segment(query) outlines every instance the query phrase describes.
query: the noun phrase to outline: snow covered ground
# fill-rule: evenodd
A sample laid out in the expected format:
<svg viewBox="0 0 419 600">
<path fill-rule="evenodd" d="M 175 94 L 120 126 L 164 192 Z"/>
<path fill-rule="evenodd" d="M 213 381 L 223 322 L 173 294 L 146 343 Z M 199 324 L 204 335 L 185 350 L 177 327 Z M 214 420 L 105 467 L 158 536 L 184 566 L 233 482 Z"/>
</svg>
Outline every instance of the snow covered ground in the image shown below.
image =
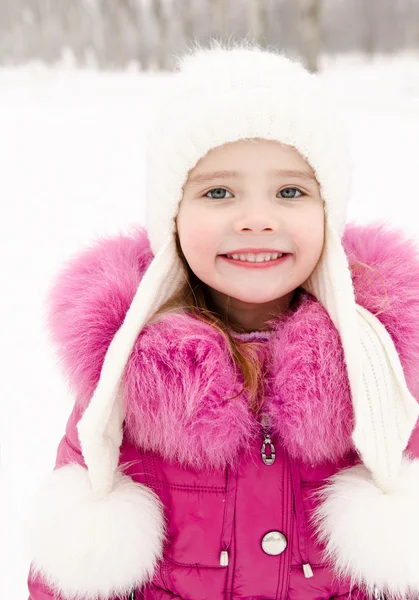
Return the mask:
<svg viewBox="0 0 419 600">
<path fill-rule="evenodd" d="M 153 102 L 166 75 L 153 74 L 143 75 L 136 72 L 104 73 L 32 65 L 22 68 L 0 70 L 0 193 L 1 309 L 0 314 L 2 371 L 0 397 L 1 484 L 0 501 L 0 599 L 21 600 L 27 598 L 26 579 L 30 559 L 23 535 L 22 523 L 34 489 L 40 478 L 53 469 L 56 448 L 62 436 L 72 401 L 59 372 L 44 329 L 45 295 L 53 276 L 67 258 L 98 236 L 123 231 L 144 219 L 144 133 L 153 110 Z M 355 173 L 349 219 L 364 222 L 384 219 L 402 227 L 419 241 L 419 156 L 417 148 L 419 137 L 419 57 L 407 55 L 367 62 L 357 57 L 324 61 L 322 77 L 347 105 L 355 156 Z"/>
</svg>

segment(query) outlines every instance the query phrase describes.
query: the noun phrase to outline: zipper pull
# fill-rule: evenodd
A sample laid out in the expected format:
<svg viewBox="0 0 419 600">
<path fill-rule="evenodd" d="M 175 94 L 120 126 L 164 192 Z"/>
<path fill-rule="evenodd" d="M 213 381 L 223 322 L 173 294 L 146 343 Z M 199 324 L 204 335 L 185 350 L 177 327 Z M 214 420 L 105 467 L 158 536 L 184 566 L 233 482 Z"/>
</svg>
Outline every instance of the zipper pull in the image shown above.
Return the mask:
<svg viewBox="0 0 419 600">
<path fill-rule="evenodd" d="M 264 437 L 261 449 L 261 455 L 263 463 L 268 466 L 272 465 L 275 461 L 276 456 L 276 452 L 275 447 L 271 439 L 270 434 L 268 430 L 270 420 L 268 415 L 262 413 L 261 420 L 261 424 L 263 429 L 263 433 Z M 269 446 L 269 452 L 267 455 L 267 449 Z"/>
<path fill-rule="evenodd" d="M 220 555 L 220 565 L 223 566 L 228 566 L 229 562 L 229 557 L 228 552 L 227 550 L 223 550 Z"/>
</svg>

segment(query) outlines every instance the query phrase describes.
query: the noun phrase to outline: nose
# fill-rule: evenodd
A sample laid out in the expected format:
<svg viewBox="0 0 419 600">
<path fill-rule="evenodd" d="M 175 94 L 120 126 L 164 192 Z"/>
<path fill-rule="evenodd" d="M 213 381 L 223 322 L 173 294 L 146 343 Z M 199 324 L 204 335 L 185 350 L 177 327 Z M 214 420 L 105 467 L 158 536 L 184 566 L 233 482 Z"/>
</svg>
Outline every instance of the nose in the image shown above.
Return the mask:
<svg viewBox="0 0 419 600">
<path fill-rule="evenodd" d="M 252 212 L 252 214 L 248 213 L 244 216 L 237 219 L 235 223 L 235 228 L 236 232 L 247 231 L 252 231 L 256 233 L 267 231 L 273 232 L 278 230 L 278 222 L 266 213 L 259 210 L 258 212 Z"/>
<path fill-rule="evenodd" d="M 238 210 L 234 223 L 236 232 L 239 233 L 245 231 L 252 231 L 256 233 L 267 231 L 274 232 L 278 230 L 279 225 L 278 212 L 274 215 L 272 206 L 268 199 L 267 201 L 259 194 L 250 194 L 237 206 Z"/>
</svg>

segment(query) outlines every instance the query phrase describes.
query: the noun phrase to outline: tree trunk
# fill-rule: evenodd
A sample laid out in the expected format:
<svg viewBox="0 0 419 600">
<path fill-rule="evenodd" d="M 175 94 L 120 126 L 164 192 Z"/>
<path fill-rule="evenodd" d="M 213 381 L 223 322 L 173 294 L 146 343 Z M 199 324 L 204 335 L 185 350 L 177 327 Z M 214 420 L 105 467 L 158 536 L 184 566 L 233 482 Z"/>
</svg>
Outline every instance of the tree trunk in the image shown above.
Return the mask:
<svg viewBox="0 0 419 600">
<path fill-rule="evenodd" d="M 319 68 L 319 55 L 321 48 L 321 0 L 300 0 L 301 12 L 301 20 L 302 46 L 305 63 L 308 70 L 312 72 L 317 72 Z"/>
<path fill-rule="evenodd" d="M 176 8 L 177 18 L 180 23 L 181 30 L 183 39 L 186 43 L 190 42 L 194 36 L 194 10 L 192 4 L 192 0 L 177 0 L 176 4 Z"/>
<path fill-rule="evenodd" d="M 156 23 L 157 34 L 157 50 L 156 52 L 158 68 L 161 70 L 166 70 L 168 65 L 167 49 L 168 49 L 168 24 L 163 0 L 152 0 L 151 4 L 154 18 Z"/>
<path fill-rule="evenodd" d="M 248 0 L 248 30 L 253 40 L 263 47 L 266 47 L 267 43 L 267 33 L 268 21 L 266 0 Z"/>
<path fill-rule="evenodd" d="M 212 0 L 213 12 L 214 31 L 215 35 L 223 39 L 227 39 L 227 5 L 226 0 Z"/>
</svg>

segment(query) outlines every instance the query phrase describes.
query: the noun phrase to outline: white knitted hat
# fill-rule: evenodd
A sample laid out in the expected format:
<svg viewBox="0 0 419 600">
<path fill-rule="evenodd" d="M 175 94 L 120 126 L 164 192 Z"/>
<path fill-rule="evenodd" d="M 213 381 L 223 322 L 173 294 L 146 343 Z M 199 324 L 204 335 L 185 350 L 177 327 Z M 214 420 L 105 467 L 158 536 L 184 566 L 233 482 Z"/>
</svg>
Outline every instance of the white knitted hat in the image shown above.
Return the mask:
<svg viewBox="0 0 419 600">
<path fill-rule="evenodd" d="M 208 49 L 198 48 L 181 59 L 150 131 L 147 149 L 147 227 L 154 258 L 141 282 L 123 323 L 109 346 L 96 390 L 78 426 L 78 432 L 91 486 L 91 502 L 120 494 L 121 479 L 117 470 L 122 434 L 123 415 L 120 385 L 124 369 L 139 333 L 152 315 L 185 281 L 185 273 L 175 250 L 174 223 L 188 172 L 212 148 L 244 138 L 265 138 L 295 147 L 313 168 L 320 186 L 326 214 L 325 245 L 322 257 L 313 273 L 303 286 L 324 306 L 340 335 L 347 367 L 355 417 L 353 441 L 363 463 L 333 476 L 318 514 L 319 536 L 326 542 L 327 550 L 340 574 L 351 577 L 370 592 L 377 586 L 393 593 L 405 593 L 409 588 L 419 590 L 419 552 L 401 530 L 398 548 L 406 544 L 405 555 L 383 557 L 384 532 L 381 539 L 375 533 L 400 511 L 411 510 L 412 502 L 419 506 L 418 461 L 408 461 L 403 454 L 419 414 L 418 404 L 408 391 L 400 361 L 391 338 L 377 318 L 356 303 L 348 264 L 341 241 L 345 223 L 351 172 L 351 165 L 344 115 L 339 112 L 317 76 L 309 73 L 301 65 L 273 52 L 242 44 L 225 48 L 216 43 Z M 34 565 L 71 598 L 78 594 L 87 600 L 96 596 L 97 582 L 81 577 L 76 569 L 62 571 L 38 554 Z M 131 557 L 121 557 L 126 537 L 121 525 L 121 543 L 113 560 L 133 565 L 122 581 L 103 565 L 100 590 L 104 598 L 139 584 L 138 565 Z M 357 509 L 366 503 L 371 507 L 371 519 L 361 540 L 354 525 L 358 520 Z M 147 558 L 149 572 L 160 555 L 161 529 L 156 529 L 152 555 Z M 400 575 L 391 565 L 396 559 L 411 566 Z M 361 543 L 370 561 L 361 561 L 357 549 Z M 138 511 L 144 511 L 144 498 L 139 497 Z M 419 534 L 418 517 L 411 536 Z M 137 558 L 142 549 L 130 548 Z M 67 546 L 68 562 L 74 549 Z M 381 564 L 374 560 L 379 549 Z M 378 509 L 374 510 L 371 499 L 375 499 Z M 127 520 L 127 533 L 133 525 Z"/>
</svg>

